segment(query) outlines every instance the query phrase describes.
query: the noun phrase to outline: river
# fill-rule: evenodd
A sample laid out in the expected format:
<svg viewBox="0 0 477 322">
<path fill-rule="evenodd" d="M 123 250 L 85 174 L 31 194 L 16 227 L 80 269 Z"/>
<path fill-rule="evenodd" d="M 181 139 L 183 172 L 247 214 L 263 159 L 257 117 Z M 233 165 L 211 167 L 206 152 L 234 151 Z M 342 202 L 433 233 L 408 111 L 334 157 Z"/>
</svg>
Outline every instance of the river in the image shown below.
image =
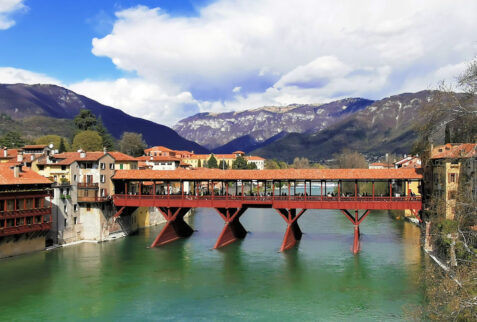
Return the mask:
<svg viewBox="0 0 477 322">
<path fill-rule="evenodd" d="M 223 226 L 223 221 L 213 209 L 200 209 L 186 221 L 197 231 L 189 238 L 155 249 L 148 248 L 162 226 L 142 230 L 139 234 L 102 244 L 83 244 L 11 258 L 0 261 L 0 319 L 5 321 L 22 320 L 81 320 L 85 319 L 125 321 L 138 320 L 193 321 L 230 320 L 275 321 L 295 320 L 314 321 L 396 321 L 406 319 L 406 311 L 410 306 L 423 304 L 424 290 L 418 277 L 423 271 L 423 258 L 419 244 L 419 229 L 412 224 L 394 219 L 388 212 L 372 211 L 361 225 L 361 252 L 355 257 L 351 252 L 353 229 L 351 223 L 339 211 L 309 211 L 298 220 L 304 234 L 297 247 L 283 253 L 278 252 L 286 226 L 284 221 L 273 209 L 249 209 L 240 219 L 249 233 L 245 239 L 219 250 L 211 250 Z"/>
</svg>

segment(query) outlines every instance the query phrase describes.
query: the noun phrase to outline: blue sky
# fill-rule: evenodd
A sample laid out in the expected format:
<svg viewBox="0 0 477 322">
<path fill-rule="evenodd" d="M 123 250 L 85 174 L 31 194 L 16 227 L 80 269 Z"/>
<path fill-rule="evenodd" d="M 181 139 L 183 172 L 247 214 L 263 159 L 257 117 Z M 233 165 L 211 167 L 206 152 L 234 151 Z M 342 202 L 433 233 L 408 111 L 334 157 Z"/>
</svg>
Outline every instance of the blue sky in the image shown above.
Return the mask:
<svg viewBox="0 0 477 322">
<path fill-rule="evenodd" d="M 196 16 L 198 7 L 202 6 L 209 1 L 203 0 L 154 0 L 144 1 L 108 0 L 94 1 L 72 0 L 31 0 L 23 2 L 26 8 L 15 13 L 14 17 L 16 22 L 15 26 L 4 31 L 0 32 L 0 42 L 4 50 L 0 50 L 0 61 L 2 65 L 26 69 L 48 75 L 68 83 L 80 81 L 87 78 L 100 79 L 109 79 L 124 76 L 128 74 L 116 68 L 109 58 L 93 56 L 91 52 L 92 47 L 91 42 L 94 37 L 103 37 L 111 31 L 115 19 L 114 13 L 122 9 L 133 7 L 140 4 L 150 7 L 160 7 L 173 16 Z"/>
<path fill-rule="evenodd" d="M 477 52 L 477 1 L 455 0 L 359 0 L 300 0 L 288 1 L 266 0 L 105 0 L 101 1 L 65 0 L 0 0 L 0 83 L 54 83 L 136 116 L 172 126 L 179 120 L 197 112 L 219 112 L 252 108 L 268 105 L 284 105 L 296 103 L 322 103 L 346 97 L 362 97 L 376 99 L 404 92 L 434 89 L 441 80 L 452 82 Z"/>
</svg>

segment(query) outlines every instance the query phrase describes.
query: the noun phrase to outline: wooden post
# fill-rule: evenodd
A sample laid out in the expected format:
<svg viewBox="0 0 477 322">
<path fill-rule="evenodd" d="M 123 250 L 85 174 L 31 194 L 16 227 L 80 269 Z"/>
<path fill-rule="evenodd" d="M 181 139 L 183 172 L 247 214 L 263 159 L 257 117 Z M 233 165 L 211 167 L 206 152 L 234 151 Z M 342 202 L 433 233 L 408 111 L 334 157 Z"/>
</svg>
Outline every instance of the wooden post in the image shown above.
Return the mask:
<svg viewBox="0 0 477 322">
<path fill-rule="evenodd" d="M 341 180 L 338 180 L 338 199 L 340 202 L 341 188 Z"/>
<path fill-rule="evenodd" d="M 373 179 L 372 184 L 372 198 L 374 202 L 375 199 L 375 182 Z"/>
<path fill-rule="evenodd" d="M 355 180 L 355 200 L 357 200 L 357 180 Z"/>
</svg>

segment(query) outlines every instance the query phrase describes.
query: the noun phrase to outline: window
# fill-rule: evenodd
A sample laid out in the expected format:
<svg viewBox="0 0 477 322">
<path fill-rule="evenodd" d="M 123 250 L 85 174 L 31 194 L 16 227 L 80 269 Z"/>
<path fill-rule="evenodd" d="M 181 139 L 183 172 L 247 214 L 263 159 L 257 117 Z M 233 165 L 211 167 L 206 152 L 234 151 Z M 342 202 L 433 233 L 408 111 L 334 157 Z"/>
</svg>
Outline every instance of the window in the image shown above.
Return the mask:
<svg viewBox="0 0 477 322">
<path fill-rule="evenodd" d="M 114 163 L 112 163 L 110 164 L 109 165 L 110 170 L 114 170 Z"/>
<path fill-rule="evenodd" d="M 105 175 L 101 175 L 100 178 L 101 183 L 105 183 Z"/>
<path fill-rule="evenodd" d="M 73 177 L 73 181 L 76 182 L 77 180 L 77 175 L 74 175 Z"/>
<path fill-rule="evenodd" d="M 67 205 L 64 205 L 64 212 L 66 215 L 67 211 Z"/>
<path fill-rule="evenodd" d="M 44 165 L 38 165 L 38 170 L 43 171 L 44 169 Z"/>
<path fill-rule="evenodd" d="M 449 200 L 453 200 L 456 199 L 456 191 L 449 191 L 448 194 L 448 198 Z"/>
<path fill-rule="evenodd" d="M 123 164 L 120 164 L 120 168 L 122 171 L 123 167 Z"/>
<path fill-rule="evenodd" d="M 74 223 L 76 226 L 77 222 L 77 217 L 72 218 L 74 219 Z"/>
<path fill-rule="evenodd" d="M 66 166 L 64 165 L 62 165 L 61 168 L 62 171 L 65 171 L 66 170 Z"/>
<path fill-rule="evenodd" d="M 64 222 L 64 227 L 68 226 L 67 225 L 67 220 L 65 217 Z"/>
<path fill-rule="evenodd" d="M 100 163 L 100 169 L 103 170 L 105 169 L 105 163 Z"/>
<path fill-rule="evenodd" d="M 450 172 L 448 181 L 451 183 L 455 183 L 457 180 L 457 175 L 455 173 L 451 173 Z"/>
<path fill-rule="evenodd" d="M 87 203 L 86 207 L 88 212 L 89 211 L 91 210 L 91 204 Z"/>
<path fill-rule="evenodd" d="M 78 204 L 74 204 L 74 212 L 77 212 L 78 210 Z"/>
</svg>

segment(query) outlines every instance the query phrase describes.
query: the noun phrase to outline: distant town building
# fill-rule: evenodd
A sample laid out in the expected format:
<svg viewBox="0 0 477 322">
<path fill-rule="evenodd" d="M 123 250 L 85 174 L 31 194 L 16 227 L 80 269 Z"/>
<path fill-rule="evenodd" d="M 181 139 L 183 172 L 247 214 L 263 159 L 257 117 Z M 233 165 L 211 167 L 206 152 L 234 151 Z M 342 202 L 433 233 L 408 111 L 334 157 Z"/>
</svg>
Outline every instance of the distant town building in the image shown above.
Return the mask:
<svg viewBox="0 0 477 322">
<path fill-rule="evenodd" d="M 0 258 L 17 255 L 44 249 L 46 245 L 45 238 L 52 225 L 51 206 L 50 200 L 51 186 L 51 182 L 33 171 L 18 164 L 2 163 L 0 166 Z"/>
<path fill-rule="evenodd" d="M 212 154 L 194 154 L 194 152 L 173 150 L 163 146 L 157 146 L 144 150 L 145 156 L 137 158 L 139 164 L 139 168 L 143 169 L 164 170 L 173 170 L 179 168 L 186 168 L 190 167 L 195 168 L 205 168 Z M 236 151 L 230 154 L 214 154 L 218 165 L 222 163 L 224 165 L 229 169 L 231 169 L 236 158 L 240 156 L 244 157 L 248 163 L 254 163 L 259 171 L 265 169 L 265 159 L 258 156 L 246 156 L 244 151 Z"/>
<path fill-rule="evenodd" d="M 417 156 L 405 156 L 404 158 L 394 163 L 395 168 L 420 168 L 422 167 L 422 163 L 420 158 Z"/>
<path fill-rule="evenodd" d="M 369 169 L 390 169 L 394 168 L 394 164 L 392 163 L 379 162 L 376 162 L 369 164 Z"/>
</svg>

